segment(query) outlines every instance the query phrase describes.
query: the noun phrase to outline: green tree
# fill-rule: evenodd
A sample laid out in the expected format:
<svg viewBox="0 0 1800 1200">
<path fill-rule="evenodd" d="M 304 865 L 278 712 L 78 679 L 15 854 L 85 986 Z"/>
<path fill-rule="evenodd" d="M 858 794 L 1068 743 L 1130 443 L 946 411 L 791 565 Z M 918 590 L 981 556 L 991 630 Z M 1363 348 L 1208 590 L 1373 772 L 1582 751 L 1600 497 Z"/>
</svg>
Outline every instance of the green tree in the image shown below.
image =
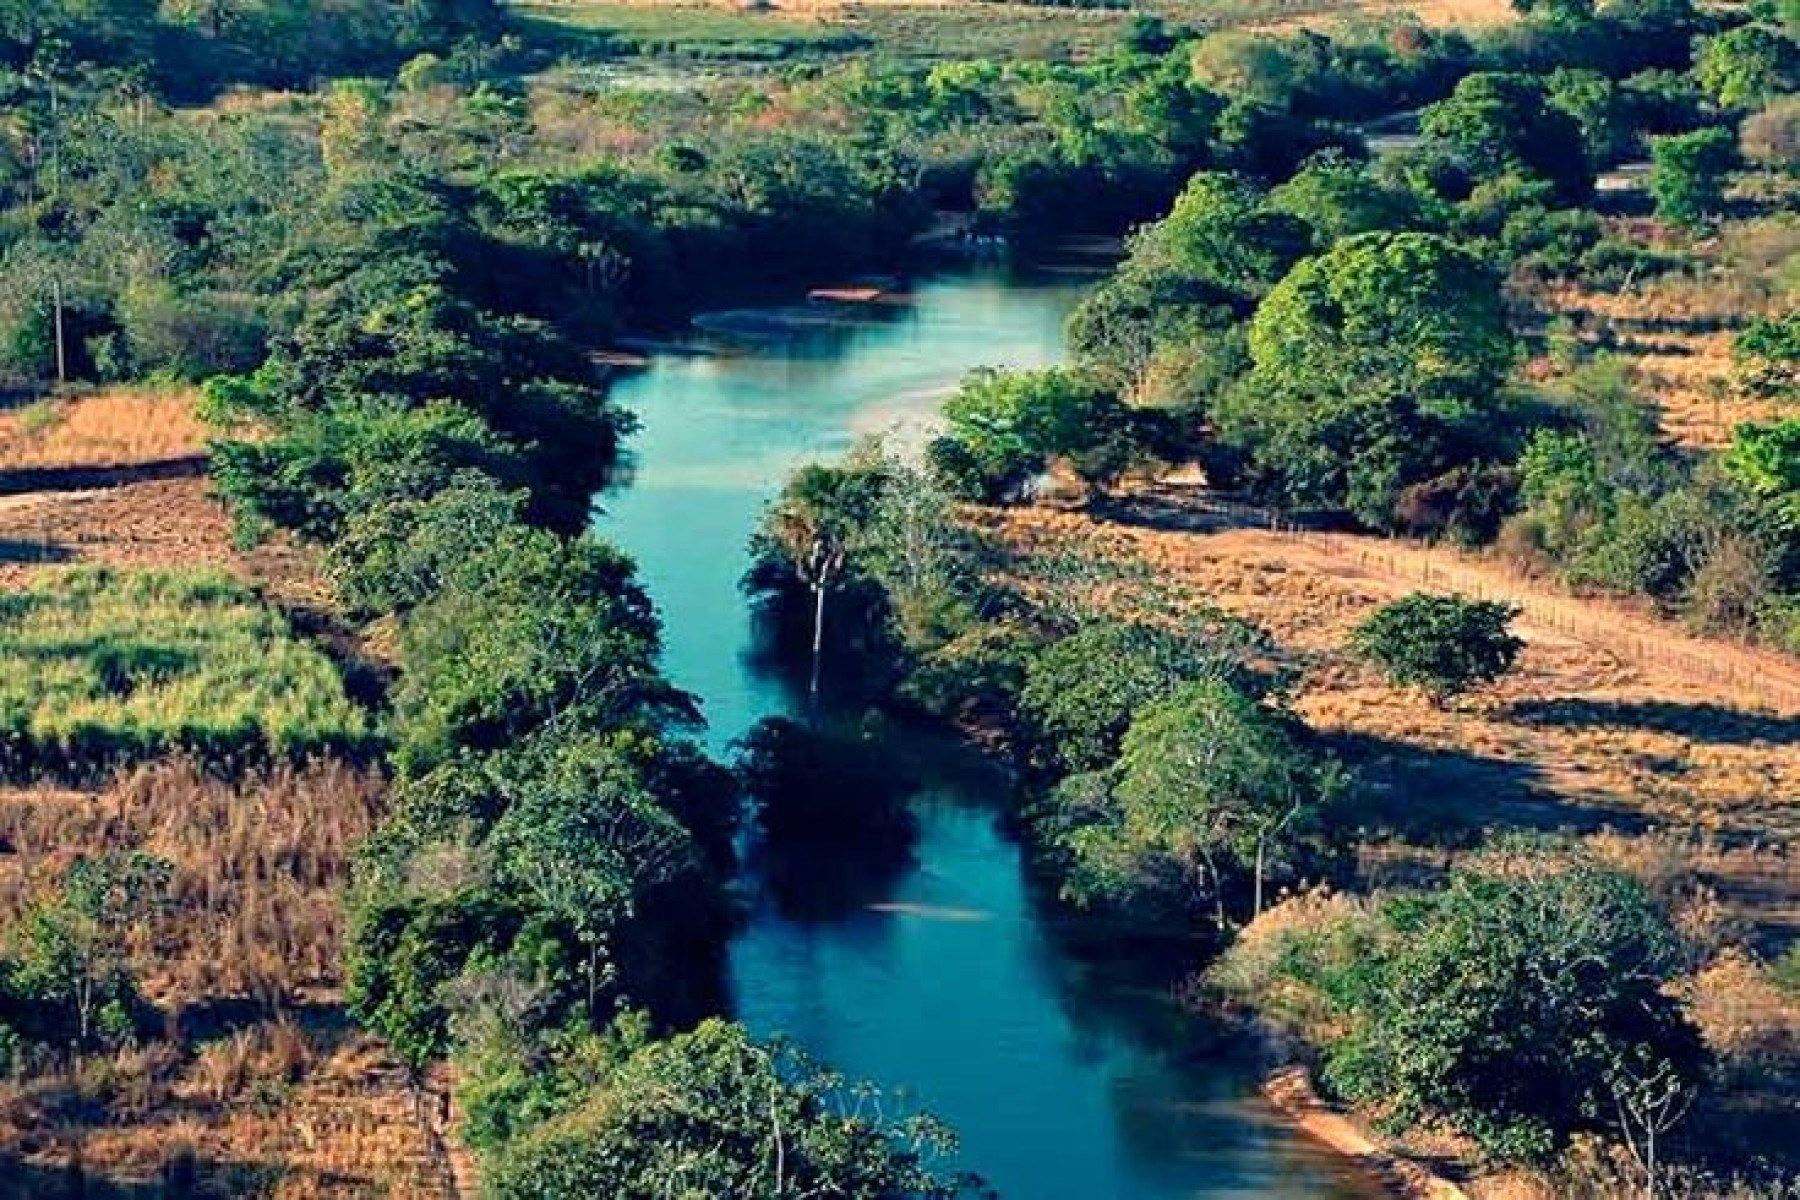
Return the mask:
<svg viewBox="0 0 1800 1200">
<path fill-rule="evenodd" d="M 673 1195 L 757 1197 L 778 1200 L 824 1197 L 839 1200 L 946 1200 L 975 1191 L 976 1180 L 940 1171 L 935 1164 L 954 1150 L 954 1137 L 930 1116 L 887 1117 L 872 1088 L 848 1085 L 786 1047 L 758 1045 L 738 1026 L 710 1019 L 689 1032 L 641 1046 L 611 1068 L 575 1107 L 516 1138 L 495 1154 L 483 1185 L 499 1200 L 572 1200 L 600 1195 L 625 1200 L 656 1200 Z"/>
<path fill-rule="evenodd" d="M 692 703 L 658 673 L 659 625 L 649 600 L 634 578 L 633 564 L 617 550 L 589 538 L 567 539 L 543 530 L 515 526 L 482 553 L 460 564 L 448 586 L 411 614 L 400 637 L 403 672 L 394 693 L 397 767 L 410 780 L 466 755 L 492 753 L 537 732 L 630 729 L 654 732 L 692 716 Z"/>
<path fill-rule="evenodd" d="M 1584 147 L 1581 126 L 1565 112 L 1551 104 L 1543 82 L 1529 75 L 1478 71 L 1462 78 L 1448 98 L 1422 110 L 1419 124 L 1428 144 L 1448 149 L 1477 178 L 1489 180 L 1517 172 L 1551 181 L 1558 197 L 1566 201 L 1583 201 L 1592 187 L 1592 169 Z"/>
<path fill-rule="evenodd" d="M 972 374 L 943 406 L 948 433 L 973 469 L 975 489 L 987 501 L 1012 498 L 1053 459 L 1066 459 L 1084 480 L 1102 487 L 1121 476 L 1137 453 L 1131 414 L 1115 396 L 1093 379 L 1059 367 L 1030 372 L 983 370 Z M 947 461 L 941 448 L 937 460 Z"/>
<path fill-rule="evenodd" d="M 1347 508 L 1372 526 L 1388 525 L 1399 489 L 1471 458 L 1490 432 L 1481 426 L 1515 353 L 1497 281 L 1487 265 L 1439 236 L 1418 233 L 1372 233 L 1351 237 L 1296 267 L 1261 304 L 1249 330 L 1250 372 L 1241 385 L 1222 399 L 1214 417 L 1222 438 L 1246 452 L 1270 489 L 1291 503 Z"/>
<path fill-rule="evenodd" d="M 1168 696 L 1185 683 L 1214 677 L 1243 682 L 1242 646 L 1231 643 L 1232 630 L 1178 629 L 1114 619 L 1098 619 L 1055 642 L 1031 659 L 1017 709 L 1036 758 L 1044 765 L 1066 772 L 1096 771 L 1110 766 L 1134 717 L 1145 706 Z"/>
<path fill-rule="evenodd" d="M 1614 1127 L 1623 1092 L 1637 1111 L 1649 1111 L 1664 1081 L 1688 1090 L 1699 1082 L 1704 1059 L 1700 1037 L 1665 987 L 1679 968 L 1678 942 L 1669 922 L 1635 879 L 1575 853 L 1505 843 L 1456 868 L 1443 891 L 1393 900 L 1383 913 L 1389 931 L 1373 954 L 1361 956 L 1334 984 L 1351 1032 L 1327 1051 L 1326 1079 L 1350 1097 L 1379 1103 L 1401 1121 L 1438 1114 L 1477 1138 L 1490 1153 L 1505 1159 L 1543 1160 L 1573 1132 Z"/>
<path fill-rule="evenodd" d="M 126 1025 L 109 1033 L 129 1032 L 128 1006 L 133 1000 L 129 950 L 132 939 L 143 935 L 145 922 L 162 907 L 170 877 L 170 864 L 146 853 L 112 853 L 78 859 L 68 867 L 52 893 L 26 909 L 13 930 L 15 961 L 11 985 L 25 994 L 62 1007 L 72 1019 L 73 1042 L 80 1048 L 89 1045 L 102 1018 Z"/>
<path fill-rule="evenodd" d="M 1800 398 L 1800 306 L 1782 316 L 1754 316 L 1735 336 L 1732 348 L 1734 383 L 1750 395 L 1781 399 Z"/>
<path fill-rule="evenodd" d="M 523 492 L 506 492 L 490 476 L 471 470 L 451 475 L 443 487 L 426 495 L 402 494 L 355 510 L 344 522 L 341 535 L 327 548 L 327 566 L 341 598 L 356 612 L 368 616 L 409 611 L 437 596 L 464 566 L 511 537 L 522 520 L 527 500 Z"/>
<path fill-rule="evenodd" d="M 1250 875 L 1253 917 L 1263 910 L 1265 881 L 1272 865 L 1292 846 L 1329 785 L 1295 737 L 1292 722 L 1217 678 L 1191 682 L 1139 712 L 1124 737 L 1104 815 L 1080 824 L 1063 838 L 1075 866 L 1066 888 L 1076 899 L 1125 898 L 1164 873 L 1158 863 L 1173 862 L 1177 875 L 1194 879 L 1191 892 L 1212 897 L 1215 922 L 1223 926 L 1230 878 Z"/>
<path fill-rule="evenodd" d="M 1753 109 L 1761 107 L 1779 94 L 1793 90 L 1800 78 L 1800 46 L 1780 31 L 1765 25 L 1752 23 L 1738 26 L 1699 42 L 1692 74 L 1706 93 L 1717 105 L 1729 109 Z"/>
<path fill-rule="evenodd" d="M 1126 271 L 1139 275 L 1183 281 L 1190 289 L 1197 286 L 1225 296 L 1252 298 L 1262 295 L 1311 247 L 1310 231 L 1299 219 L 1269 204 L 1263 192 L 1242 176 L 1210 171 L 1198 173 L 1190 179 L 1164 219 L 1132 238 Z"/>
<path fill-rule="evenodd" d="M 1391 186 L 1375 177 L 1366 165 L 1339 155 L 1323 155 L 1312 160 L 1298 173 L 1270 193 L 1269 203 L 1279 210 L 1300 218 L 1312 228 L 1314 245 L 1322 251 L 1341 239 L 1361 233 L 1425 229 L 1430 224 L 1417 193 Z"/>
<path fill-rule="evenodd" d="M 841 467 L 809 465 L 795 472 L 764 516 L 758 538 L 776 551 L 812 596 L 810 694 L 816 699 L 820 690 L 826 631 L 826 601 L 829 593 L 844 586 L 850 577 L 853 553 L 869 536 L 885 483 L 882 470 L 851 462 Z"/>
<path fill-rule="evenodd" d="M 1353 631 L 1353 643 L 1357 651 L 1381 668 L 1396 685 L 1421 688 L 1439 705 L 1472 687 L 1493 682 L 1510 670 L 1524 644 L 1508 628 L 1518 610 L 1497 602 L 1417 593 L 1383 606 Z"/>
<path fill-rule="evenodd" d="M 1689 133 L 1657 138 L 1652 141 L 1652 168 L 1650 184 L 1659 217 L 1681 227 L 1696 228 L 1718 216 L 1723 211 L 1725 177 L 1737 164 L 1736 138 L 1728 128 L 1710 127 Z"/>
<path fill-rule="evenodd" d="M 617 752 L 604 737 L 561 735 L 548 746 L 537 738 L 533 763 L 513 768 L 505 781 L 505 810 L 486 841 L 500 879 L 520 887 L 540 908 L 571 928 L 585 953 L 586 1009 L 590 1022 L 598 1022 L 604 958 L 612 938 L 637 915 L 644 900 L 653 890 L 697 873 L 699 861 L 691 834 L 652 794 L 640 768 Z"/>
<path fill-rule="evenodd" d="M 1598 70 L 1560 67 L 1548 77 L 1548 99 L 1550 104 L 1576 121 L 1580 128 L 1588 161 L 1596 166 L 1619 161 L 1632 153 L 1636 142 L 1635 115 L 1626 90 Z"/>
<path fill-rule="evenodd" d="M 484 887 L 466 887 L 444 895 L 388 894 L 361 897 L 352 909 L 346 957 L 346 998 L 349 1014 L 363 1026 L 376 1032 L 417 1079 L 431 1063 L 447 1058 L 452 1048 L 448 989 L 473 962 L 504 962 L 530 919 L 519 904 Z"/>
<path fill-rule="evenodd" d="M 1789 419 L 1765 424 L 1745 424 L 1736 430 L 1730 447 L 1721 460 L 1722 469 L 1757 498 L 1770 506 L 1782 528 L 1791 532 L 1800 532 L 1800 419 Z"/>
</svg>

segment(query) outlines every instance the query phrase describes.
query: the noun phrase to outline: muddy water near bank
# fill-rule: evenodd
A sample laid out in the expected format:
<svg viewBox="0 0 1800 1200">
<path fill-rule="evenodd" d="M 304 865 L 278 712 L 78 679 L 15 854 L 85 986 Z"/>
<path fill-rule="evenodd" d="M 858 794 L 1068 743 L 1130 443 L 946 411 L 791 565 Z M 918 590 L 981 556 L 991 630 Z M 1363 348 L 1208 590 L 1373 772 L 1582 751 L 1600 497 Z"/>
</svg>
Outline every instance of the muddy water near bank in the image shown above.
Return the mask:
<svg viewBox="0 0 1800 1200">
<path fill-rule="evenodd" d="M 1275 1117 L 1257 1096 L 1248 1068 L 1192 1051 L 1195 1032 L 1161 987 L 1076 953 L 1033 889 L 997 818 L 1008 783 L 990 764 L 942 739 L 895 736 L 895 768 L 917 782 L 921 833 L 914 864 L 887 877 L 862 876 L 855 896 L 829 916 L 791 917 L 762 897 L 732 951 L 730 980 L 738 1016 L 759 1034 L 783 1034 L 853 1076 L 868 1077 L 947 1119 L 963 1137 L 961 1161 L 1014 1200 L 1160 1200 L 1179 1197 L 1369 1197 L 1371 1186 Z M 748 322 L 755 335 L 734 354 L 660 357 L 616 386 L 616 399 L 640 418 L 633 483 L 605 499 L 597 528 L 634 555 L 665 619 L 669 674 L 704 701 L 711 744 L 720 751 L 762 716 L 797 711 L 798 697 L 757 658 L 749 614 L 737 585 L 747 561 L 746 544 L 763 506 L 795 465 L 836 456 L 868 432 L 918 440 L 943 396 L 973 367 L 1050 365 L 1061 357 L 1063 322 L 1085 285 L 1064 275 L 1028 279 L 991 271 L 918 282 L 905 300 L 834 320 Z"/>
</svg>

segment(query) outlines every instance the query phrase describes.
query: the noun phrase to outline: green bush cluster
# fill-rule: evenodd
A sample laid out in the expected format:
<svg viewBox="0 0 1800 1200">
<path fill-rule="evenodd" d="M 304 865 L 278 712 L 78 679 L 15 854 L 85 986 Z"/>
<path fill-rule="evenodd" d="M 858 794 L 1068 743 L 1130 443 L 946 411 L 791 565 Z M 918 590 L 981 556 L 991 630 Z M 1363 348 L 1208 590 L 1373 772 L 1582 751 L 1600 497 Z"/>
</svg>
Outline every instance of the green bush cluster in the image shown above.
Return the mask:
<svg viewBox="0 0 1800 1200">
<path fill-rule="evenodd" d="M 816 608 L 805 558 L 816 534 L 793 537 L 798 507 L 805 530 L 831 529 L 842 560 L 829 581 L 826 671 L 843 671 L 852 653 L 868 697 L 1001 732 L 1029 786 L 1021 816 L 1039 861 L 1076 905 L 1122 914 L 1146 936 L 1188 936 L 1197 922 L 1218 928 L 1261 907 L 1265 887 L 1296 874 L 1318 811 L 1337 790 L 1336 775 L 1294 720 L 1264 696 L 1263 641 L 1253 629 L 1214 613 L 1109 614 L 1095 609 L 1092 594 L 1114 582 L 1100 563 L 1069 563 L 1069 576 L 1030 579 L 1032 564 L 1012 563 L 1018 585 L 996 585 L 992 552 L 958 525 L 949 490 L 928 471 L 866 449 L 839 466 L 806 468 L 772 507 L 754 547 L 758 559 L 746 582 L 786 625 L 807 628 Z M 855 754 L 774 726 L 760 731 L 748 744 L 751 792 L 765 798 L 764 830 L 775 837 L 796 821 L 813 830 L 893 824 L 892 792 L 861 776 Z M 800 775 L 811 802 L 797 805 L 788 785 Z M 974 428 L 998 439 L 997 423 Z"/>
<path fill-rule="evenodd" d="M 1270 934 L 1274 942 L 1229 953 L 1212 975 L 1217 984 L 1256 1004 L 1272 998 L 1288 1014 L 1303 1016 L 1323 1045 L 1326 1081 L 1341 1094 L 1374 1107 L 1398 1128 L 1438 1118 L 1473 1136 L 1486 1154 L 1499 1161 L 1546 1162 L 1577 1133 L 1594 1132 L 1642 1143 L 1647 1125 L 1666 1135 L 1668 1114 L 1684 1112 L 1704 1077 L 1707 1056 L 1698 1032 L 1668 990 L 1680 967 L 1679 942 L 1669 918 L 1636 880 L 1565 845 L 1503 839 L 1455 867 L 1441 889 L 1392 895 L 1371 912 L 1345 907 Z"/>
</svg>

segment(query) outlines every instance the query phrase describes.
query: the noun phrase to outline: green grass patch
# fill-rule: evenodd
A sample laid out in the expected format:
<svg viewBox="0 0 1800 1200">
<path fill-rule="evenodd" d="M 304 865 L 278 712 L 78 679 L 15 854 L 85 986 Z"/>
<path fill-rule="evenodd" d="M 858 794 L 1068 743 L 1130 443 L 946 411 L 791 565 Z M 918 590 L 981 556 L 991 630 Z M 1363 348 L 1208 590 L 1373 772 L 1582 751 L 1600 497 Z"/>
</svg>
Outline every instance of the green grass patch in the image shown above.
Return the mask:
<svg viewBox="0 0 1800 1200">
<path fill-rule="evenodd" d="M 76 568 L 44 573 L 26 590 L 0 595 L 0 772 L 16 780 L 42 774 L 89 780 L 127 763 L 174 752 L 188 753 L 209 766 L 232 767 L 269 760 L 296 760 L 327 753 L 360 760 L 377 749 L 369 715 L 347 696 L 339 670 L 321 651 L 296 639 L 283 619 L 240 585 L 217 572 Z"/>
<path fill-rule="evenodd" d="M 571 50 L 605 56 L 651 56 L 734 62 L 780 61 L 805 55 L 849 52 L 868 47 L 867 37 L 841 25 L 792 18 L 769 12 L 706 7 L 616 4 L 581 0 L 519 0 L 511 6 L 515 17 L 544 34 L 572 43 Z"/>
</svg>

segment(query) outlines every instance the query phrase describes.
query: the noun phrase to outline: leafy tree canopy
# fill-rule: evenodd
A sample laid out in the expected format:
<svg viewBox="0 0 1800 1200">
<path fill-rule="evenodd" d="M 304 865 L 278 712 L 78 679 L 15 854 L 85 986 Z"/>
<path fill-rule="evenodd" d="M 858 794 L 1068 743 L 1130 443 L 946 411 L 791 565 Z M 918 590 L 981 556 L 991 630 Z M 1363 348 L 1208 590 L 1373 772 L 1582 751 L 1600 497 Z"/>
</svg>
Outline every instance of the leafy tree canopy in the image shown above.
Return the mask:
<svg viewBox="0 0 1800 1200">
<path fill-rule="evenodd" d="M 1354 630 L 1353 639 L 1357 650 L 1380 667 L 1396 685 L 1420 687 L 1439 704 L 1472 687 L 1494 681 L 1511 669 L 1524 643 L 1507 629 L 1517 610 L 1498 602 L 1416 593 L 1382 607 Z"/>
<path fill-rule="evenodd" d="M 1543 1159 L 1573 1132 L 1608 1128 L 1615 1121 L 1616 1096 L 1645 1061 L 1657 1064 L 1690 1089 L 1699 1079 L 1704 1056 L 1698 1034 L 1664 988 L 1679 967 L 1676 934 L 1637 880 L 1576 854 L 1505 844 L 1455 869 L 1443 891 L 1391 901 L 1384 916 L 1391 930 L 1378 951 L 1355 962 L 1335 983 L 1353 1023 L 1351 1034 L 1328 1051 L 1326 1079 L 1352 1097 L 1381 1104 L 1403 1121 L 1437 1113 L 1477 1137 L 1492 1154 L 1511 1159 Z"/>
<path fill-rule="evenodd" d="M 1584 146 L 1582 130 L 1574 118 L 1551 104 L 1543 82 L 1529 75 L 1478 71 L 1461 79 L 1449 98 L 1427 107 L 1421 115 L 1421 128 L 1429 144 L 1439 144 L 1453 153 L 1476 178 L 1496 178 L 1514 172 L 1550 180 L 1560 198 L 1570 202 L 1584 199 L 1592 187 L 1592 172 Z"/>
<path fill-rule="evenodd" d="M 1225 398 L 1216 416 L 1222 436 L 1246 451 L 1270 488 L 1291 502 L 1347 508 L 1372 525 L 1388 524 L 1399 488 L 1452 466 L 1493 430 L 1479 428 L 1513 359 L 1515 347 L 1494 273 L 1473 255 L 1434 234 L 1385 232 L 1357 235 L 1298 265 L 1261 304 L 1249 330 L 1250 372 L 1242 386 Z"/>
<path fill-rule="evenodd" d="M 738 1026 L 710 1019 L 688 1033 L 640 1046 L 610 1068 L 579 1106 L 514 1140 L 498 1155 L 486 1184 L 493 1195 L 511 1200 L 573 1200 L 600 1195 L 626 1200 L 657 1200 L 672 1195 L 751 1196 L 780 1200 L 823 1197 L 839 1200 L 946 1200 L 973 1192 L 975 1182 L 939 1167 L 956 1145 L 946 1129 L 929 1116 L 885 1117 L 872 1089 L 847 1084 L 787 1048 L 758 1045 Z"/>
</svg>

